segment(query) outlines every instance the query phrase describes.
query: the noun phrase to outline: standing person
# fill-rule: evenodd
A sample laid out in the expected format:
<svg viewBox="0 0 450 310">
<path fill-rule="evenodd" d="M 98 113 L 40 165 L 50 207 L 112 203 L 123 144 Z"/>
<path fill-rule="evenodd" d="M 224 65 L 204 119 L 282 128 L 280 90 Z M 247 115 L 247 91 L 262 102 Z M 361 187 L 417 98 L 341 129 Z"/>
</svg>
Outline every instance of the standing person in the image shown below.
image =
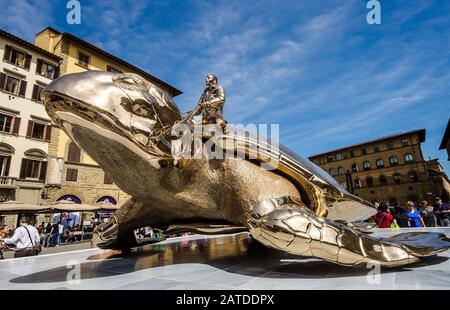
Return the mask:
<svg viewBox="0 0 450 310">
<path fill-rule="evenodd" d="M 381 204 L 378 208 L 378 213 L 374 215 L 374 221 L 380 229 L 381 228 L 389 228 L 394 218 L 393 217 L 388 211 L 388 205 L 385 203 L 381 203 Z"/>
<path fill-rule="evenodd" d="M 422 217 L 424 220 L 426 227 L 436 227 L 436 218 L 433 211 L 433 207 L 430 205 L 429 205 L 427 201 L 422 201 L 420 208 L 420 213 Z"/>
<path fill-rule="evenodd" d="M 433 205 L 433 209 L 434 211 L 437 215 L 438 221 L 440 226 L 449 226 L 449 220 L 450 208 L 447 204 L 443 203 L 440 197 L 436 197 L 435 200 L 435 204 Z"/>
<path fill-rule="evenodd" d="M 50 245 L 51 239 L 52 224 L 48 223 L 47 224 L 44 230 L 44 236 L 43 245 L 44 247 L 48 247 Z"/>
<path fill-rule="evenodd" d="M 50 245 L 51 246 L 53 247 L 59 244 L 59 225 L 56 219 L 55 221 L 54 219 L 53 223 L 50 234 L 51 234 L 51 238 Z"/>
<path fill-rule="evenodd" d="M 422 217 L 421 218 L 420 212 L 416 209 L 414 204 L 412 201 L 408 201 L 406 205 L 407 209 L 407 210 L 406 214 L 408 218 L 408 226 L 411 227 L 426 227 Z"/>
<path fill-rule="evenodd" d="M 408 217 L 407 217 L 405 209 L 401 207 L 397 206 L 395 208 L 394 206 L 394 211 L 393 215 L 396 222 L 399 227 L 408 227 Z"/>
<path fill-rule="evenodd" d="M 6 238 L 2 240 L 7 244 L 16 244 L 16 251 L 13 258 L 38 255 L 40 246 L 40 238 L 39 234 L 37 230 L 33 225 L 29 225 L 29 220 L 26 216 L 22 216 L 21 221 L 21 226 L 16 228 L 14 234 L 11 238 Z"/>
</svg>

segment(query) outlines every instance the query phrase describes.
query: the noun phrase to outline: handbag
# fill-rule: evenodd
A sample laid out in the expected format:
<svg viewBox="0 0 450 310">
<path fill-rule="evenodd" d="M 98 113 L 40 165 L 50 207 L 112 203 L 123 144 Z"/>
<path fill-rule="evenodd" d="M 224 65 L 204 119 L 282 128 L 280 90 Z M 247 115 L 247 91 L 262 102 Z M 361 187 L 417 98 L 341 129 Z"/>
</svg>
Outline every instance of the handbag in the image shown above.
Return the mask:
<svg viewBox="0 0 450 310">
<path fill-rule="evenodd" d="M 41 246 L 39 245 L 35 245 L 32 238 L 30 233 L 26 226 L 23 226 L 26 230 L 30 239 L 32 246 L 33 255 L 35 256 L 39 254 L 42 250 Z"/>
</svg>

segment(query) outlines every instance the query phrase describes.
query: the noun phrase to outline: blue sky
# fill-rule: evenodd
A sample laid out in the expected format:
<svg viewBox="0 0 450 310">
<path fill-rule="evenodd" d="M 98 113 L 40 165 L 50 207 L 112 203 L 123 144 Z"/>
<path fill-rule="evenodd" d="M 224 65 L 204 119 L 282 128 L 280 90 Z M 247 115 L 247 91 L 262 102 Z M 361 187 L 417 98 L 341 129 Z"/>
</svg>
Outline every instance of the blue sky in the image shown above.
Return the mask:
<svg viewBox="0 0 450 310">
<path fill-rule="evenodd" d="M 0 27 L 32 42 L 35 33 L 49 25 L 63 31 L 71 32 L 148 71 L 182 90 L 184 94 L 175 99 L 183 110 L 192 109 L 203 89 L 204 77 L 208 72 L 215 72 L 226 89 L 227 97 L 225 115 L 230 123 L 279 123 L 282 143 L 304 156 L 394 133 L 419 128 L 427 128 L 426 141 L 423 145 L 424 156 L 438 157 L 448 174 L 450 167 L 445 151 L 438 150 L 450 112 L 450 1 L 436 0 L 381 0 L 382 25 L 367 25 L 366 20 L 366 0 L 268 1 L 260 0 L 218 1 L 170 0 L 138 1 L 80 1 L 82 8 L 81 25 L 67 25 L 66 20 L 66 0 L 0 0 L 2 9 Z"/>
</svg>

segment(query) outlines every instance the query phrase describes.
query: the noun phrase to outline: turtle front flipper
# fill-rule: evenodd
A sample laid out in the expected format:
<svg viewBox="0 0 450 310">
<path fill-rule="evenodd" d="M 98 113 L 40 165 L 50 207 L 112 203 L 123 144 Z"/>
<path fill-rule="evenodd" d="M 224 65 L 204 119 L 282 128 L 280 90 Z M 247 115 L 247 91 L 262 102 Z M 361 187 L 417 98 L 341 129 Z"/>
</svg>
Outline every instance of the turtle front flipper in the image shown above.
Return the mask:
<svg viewBox="0 0 450 310">
<path fill-rule="evenodd" d="M 430 233 L 427 244 L 413 241 L 418 238 L 408 238 L 404 233 L 402 237 L 382 239 L 372 237 L 352 229 L 344 225 L 317 216 L 299 202 L 291 199 L 269 199 L 258 203 L 251 212 L 248 223 L 251 234 L 257 240 L 267 246 L 296 255 L 319 258 L 342 265 L 355 266 L 368 263 L 378 262 L 380 265 L 390 267 L 404 265 L 419 261 L 421 257 L 429 256 L 444 251 L 450 247 L 450 241 L 442 234 Z"/>
</svg>

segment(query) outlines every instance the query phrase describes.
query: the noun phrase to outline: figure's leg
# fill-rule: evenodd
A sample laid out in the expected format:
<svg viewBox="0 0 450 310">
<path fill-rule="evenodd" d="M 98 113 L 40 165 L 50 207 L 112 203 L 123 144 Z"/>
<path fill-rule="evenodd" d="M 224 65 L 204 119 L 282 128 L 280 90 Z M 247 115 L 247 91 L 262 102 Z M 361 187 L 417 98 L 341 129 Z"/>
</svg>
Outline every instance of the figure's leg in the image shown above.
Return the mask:
<svg viewBox="0 0 450 310">
<path fill-rule="evenodd" d="M 375 261 L 384 266 L 396 266 L 408 264 L 418 261 L 420 257 L 433 255 L 450 247 L 450 242 L 441 234 L 435 234 L 431 237 L 436 246 L 417 243 L 412 244 L 405 241 L 408 237 L 384 240 L 371 237 L 346 226 L 317 216 L 308 209 L 300 205 L 295 201 L 271 199 L 262 201 L 256 205 L 251 214 L 248 223 L 251 234 L 257 240 L 267 246 L 293 254 L 308 257 L 315 257 L 343 265 L 354 266 Z"/>
<path fill-rule="evenodd" d="M 142 203 L 138 202 L 131 198 L 122 205 L 107 222 L 102 223 L 95 228 L 91 244 L 103 249 L 128 249 L 132 247 L 143 245 L 143 243 L 137 243 L 134 233 L 135 229 L 147 226 L 152 226 L 157 225 L 158 217 L 150 207 L 146 206 Z"/>
</svg>

